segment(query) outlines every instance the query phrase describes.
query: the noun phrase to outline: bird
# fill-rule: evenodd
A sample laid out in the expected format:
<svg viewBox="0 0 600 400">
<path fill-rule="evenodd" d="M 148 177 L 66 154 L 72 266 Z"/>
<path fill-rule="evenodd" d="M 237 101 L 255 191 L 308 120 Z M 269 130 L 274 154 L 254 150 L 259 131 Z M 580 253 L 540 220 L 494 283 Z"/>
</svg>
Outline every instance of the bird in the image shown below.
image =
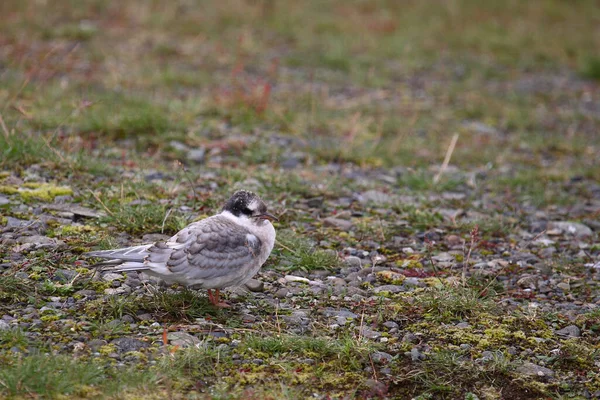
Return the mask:
<svg viewBox="0 0 600 400">
<path fill-rule="evenodd" d="M 209 301 L 217 307 L 229 307 L 228 303 L 220 302 L 220 290 L 226 287 L 242 285 L 255 275 L 268 258 L 274 246 L 276 233 L 271 221 L 278 221 L 277 217 L 267 211 L 267 207 L 257 194 L 245 190 L 241 190 L 234 193 L 226 202 L 218 214 L 190 224 L 167 240 L 135 246 L 108 250 L 90 251 L 85 256 L 108 259 L 92 266 L 115 272 L 124 272 L 139 271 L 162 279 L 168 284 L 176 283 L 195 289 L 207 289 Z"/>
</svg>

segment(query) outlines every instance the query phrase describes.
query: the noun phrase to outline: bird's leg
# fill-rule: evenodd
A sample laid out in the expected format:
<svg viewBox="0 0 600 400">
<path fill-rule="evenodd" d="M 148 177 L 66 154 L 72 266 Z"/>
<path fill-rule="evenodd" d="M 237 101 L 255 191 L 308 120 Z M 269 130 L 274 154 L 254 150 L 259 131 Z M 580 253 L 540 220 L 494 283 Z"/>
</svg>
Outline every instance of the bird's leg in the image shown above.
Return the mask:
<svg viewBox="0 0 600 400">
<path fill-rule="evenodd" d="M 215 302 L 213 294 L 211 289 L 209 289 L 207 290 L 208 294 L 209 301 L 213 304 L 215 304 Z"/>
<path fill-rule="evenodd" d="M 227 303 L 219 301 L 220 291 L 220 289 L 215 289 L 215 293 L 213 299 L 213 303 L 216 307 L 223 308 L 229 308 L 232 306 Z"/>
</svg>

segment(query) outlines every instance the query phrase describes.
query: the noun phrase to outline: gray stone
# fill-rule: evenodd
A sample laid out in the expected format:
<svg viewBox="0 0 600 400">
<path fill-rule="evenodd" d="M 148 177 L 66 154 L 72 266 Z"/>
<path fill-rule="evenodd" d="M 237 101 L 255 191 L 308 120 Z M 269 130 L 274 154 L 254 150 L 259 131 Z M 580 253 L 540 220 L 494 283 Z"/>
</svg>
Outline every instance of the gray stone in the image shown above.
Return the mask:
<svg viewBox="0 0 600 400">
<path fill-rule="evenodd" d="M 188 149 L 187 145 L 179 141 L 173 140 L 169 142 L 169 146 L 175 150 L 183 152 L 187 151 Z"/>
<path fill-rule="evenodd" d="M 422 353 L 420 352 L 418 348 L 414 347 L 413 347 L 409 353 L 412 361 L 414 362 L 422 360 L 423 360 L 427 357 Z"/>
<path fill-rule="evenodd" d="M 408 287 L 420 287 L 425 286 L 421 279 L 414 277 L 408 277 L 403 281 L 403 285 L 407 286 Z"/>
<path fill-rule="evenodd" d="M 555 373 L 550 369 L 530 362 L 526 362 L 519 366 L 514 370 L 525 377 L 531 378 L 552 379 Z"/>
<path fill-rule="evenodd" d="M 192 149 L 188 151 L 187 155 L 187 159 L 191 161 L 199 164 L 204 162 L 205 158 L 206 150 L 203 148 L 198 148 L 196 149 Z"/>
<path fill-rule="evenodd" d="M 555 222 L 549 222 L 549 230 L 548 235 L 553 231 L 557 231 L 551 233 L 559 233 L 576 236 L 577 237 L 588 237 L 593 235 L 593 231 L 587 226 L 583 224 L 578 222 L 566 221 L 559 221 Z"/>
<path fill-rule="evenodd" d="M 2 195 L 0 195 L 0 206 L 2 206 L 10 203 L 10 200 L 6 197 Z"/>
<path fill-rule="evenodd" d="M 571 325 L 556 331 L 555 333 L 560 336 L 571 337 L 579 337 L 581 336 L 581 332 L 579 328 L 575 325 Z"/>
<path fill-rule="evenodd" d="M 376 397 L 381 398 L 387 393 L 388 389 L 387 385 L 383 382 L 373 379 L 367 379 L 364 384 L 369 390 L 372 393 L 376 395 Z"/>
<path fill-rule="evenodd" d="M 413 333 L 409 332 L 405 334 L 402 339 L 402 342 L 413 343 L 418 342 L 419 340 L 418 336 Z"/>
<path fill-rule="evenodd" d="M 321 312 L 327 317 L 342 317 L 354 319 L 358 318 L 358 315 L 346 309 L 344 309 L 336 310 L 331 308 L 327 308 Z"/>
<path fill-rule="evenodd" d="M 264 284 L 263 282 L 256 279 L 251 279 L 245 283 L 245 285 L 249 291 L 254 292 L 263 292 L 264 290 Z"/>
<path fill-rule="evenodd" d="M 359 269 L 362 265 L 362 261 L 359 257 L 353 256 L 349 256 L 344 259 L 344 263 L 349 267 L 359 267 Z"/>
<path fill-rule="evenodd" d="M 324 226 L 327 226 L 336 228 L 342 230 L 347 230 L 351 229 L 353 225 L 351 221 L 333 217 L 328 217 L 323 219 L 323 222 Z"/>
<path fill-rule="evenodd" d="M 195 346 L 201 343 L 200 339 L 186 332 L 179 331 L 175 332 L 169 332 L 167 336 L 168 341 L 171 345 L 178 346 L 182 348 L 190 347 Z"/>
<path fill-rule="evenodd" d="M 287 297 L 288 293 L 289 293 L 289 289 L 287 288 L 282 288 L 278 290 L 277 290 L 275 294 L 275 297 L 282 299 Z"/>
<path fill-rule="evenodd" d="M 297 167 L 300 163 L 301 160 L 293 156 L 288 156 L 281 162 L 281 167 L 285 169 L 293 169 Z"/>
<path fill-rule="evenodd" d="M 372 360 L 375 364 L 386 364 L 390 362 L 393 358 L 393 356 L 387 353 L 379 351 L 377 351 L 370 355 Z"/>
<path fill-rule="evenodd" d="M 453 262 L 456 260 L 454 256 L 452 254 L 445 252 L 443 252 L 431 257 L 434 261 L 441 262 Z"/>
<path fill-rule="evenodd" d="M 482 351 L 481 358 L 477 359 L 482 362 L 486 362 L 490 361 L 494 359 L 494 353 L 490 351 Z"/>
<path fill-rule="evenodd" d="M 362 203 L 372 203 L 378 205 L 386 205 L 394 202 L 395 201 L 394 197 L 390 195 L 380 191 L 374 190 L 369 190 L 362 193 L 359 197 L 359 201 Z"/>
<path fill-rule="evenodd" d="M 98 339 L 93 339 L 87 343 L 87 345 L 92 351 L 96 351 L 101 347 L 107 344 L 107 342 L 106 340 Z"/>
<path fill-rule="evenodd" d="M 8 216 L 10 217 L 6 217 L 6 227 L 9 228 L 15 228 L 24 227 L 31 223 L 31 221 L 24 220 L 15 218 Z"/>
<path fill-rule="evenodd" d="M 516 283 L 519 287 L 524 288 L 535 289 L 538 281 L 539 281 L 540 277 L 537 275 L 524 275 L 523 277 L 519 279 Z"/>
<path fill-rule="evenodd" d="M 63 241 L 48 237 L 40 235 L 34 235 L 32 236 L 23 236 L 18 238 L 18 242 L 22 244 L 33 244 L 37 248 L 53 248 L 61 246 L 65 244 Z"/>
<path fill-rule="evenodd" d="M 70 218 L 76 217 L 91 218 L 99 218 L 105 215 L 105 212 L 98 211 L 85 207 L 70 203 L 61 203 L 57 204 L 52 204 L 44 205 L 44 209 L 51 210 L 66 212 L 71 214 Z M 55 203 L 57 203 L 58 196 L 55 200 Z"/>
<path fill-rule="evenodd" d="M 78 274 L 76 271 L 64 269 L 57 269 L 54 273 L 53 278 L 57 281 L 63 283 L 67 283 L 72 281 Z"/>
<path fill-rule="evenodd" d="M 366 338 L 371 339 L 377 339 L 381 337 L 381 333 L 373 330 L 366 326 L 362 326 L 359 330 L 360 335 Z"/>
<path fill-rule="evenodd" d="M 144 313 L 136 316 L 138 320 L 143 321 L 150 321 L 154 319 L 152 315 L 148 313 Z"/>
<path fill-rule="evenodd" d="M 381 285 L 383 286 L 375 287 L 372 291 L 377 294 L 384 292 L 394 293 L 392 294 L 403 292 L 407 290 L 402 286 L 398 285 Z"/>
<path fill-rule="evenodd" d="M 116 280 L 120 280 L 124 279 L 124 276 L 123 275 L 118 273 L 108 272 L 109 273 L 105 273 L 102 277 L 102 281 L 103 280 L 107 282 L 111 282 Z"/>
<path fill-rule="evenodd" d="M 396 328 L 397 330 L 399 327 L 399 326 L 396 322 L 392 321 L 387 321 L 382 324 L 382 325 L 387 328 L 390 329 Z"/>
<path fill-rule="evenodd" d="M 0 320 L 0 331 L 10 330 L 10 325 L 5 321 L 4 320 Z"/>
<path fill-rule="evenodd" d="M 144 348 L 150 347 L 148 343 L 136 339 L 124 337 L 120 338 L 114 339 L 111 343 L 117 347 L 119 351 L 124 353 L 132 351 L 138 351 Z"/>
</svg>

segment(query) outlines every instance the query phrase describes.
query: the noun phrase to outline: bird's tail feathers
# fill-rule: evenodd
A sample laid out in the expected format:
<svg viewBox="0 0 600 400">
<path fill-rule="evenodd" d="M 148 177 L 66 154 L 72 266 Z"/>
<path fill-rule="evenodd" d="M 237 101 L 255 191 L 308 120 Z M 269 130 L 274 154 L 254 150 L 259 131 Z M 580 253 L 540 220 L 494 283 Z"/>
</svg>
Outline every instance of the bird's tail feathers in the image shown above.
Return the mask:
<svg viewBox="0 0 600 400">
<path fill-rule="evenodd" d="M 141 262 L 148 254 L 148 249 L 154 245 L 152 244 L 146 244 L 144 245 L 136 246 L 117 249 L 107 250 L 92 251 L 84 254 L 85 256 L 90 257 L 94 257 L 110 259 L 109 261 L 100 263 L 98 265 L 106 263 L 111 263 L 115 260 L 128 261 L 136 261 Z"/>
</svg>

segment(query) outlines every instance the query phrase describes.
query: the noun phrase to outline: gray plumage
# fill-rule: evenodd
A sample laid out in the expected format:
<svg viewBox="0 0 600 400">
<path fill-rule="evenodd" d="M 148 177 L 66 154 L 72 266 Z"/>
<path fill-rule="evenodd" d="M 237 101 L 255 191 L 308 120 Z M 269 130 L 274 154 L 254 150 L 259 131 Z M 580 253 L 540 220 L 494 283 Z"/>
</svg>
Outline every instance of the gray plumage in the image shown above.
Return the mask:
<svg viewBox="0 0 600 400">
<path fill-rule="evenodd" d="M 251 192 L 242 191 L 236 193 L 226 204 L 221 213 L 198 222 L 191 224 L 166 241 L 112 250 L 94 251 L 85 254 L 88 256 L 108 259 L 94 266 L 117 272 L 138 271 L 159 277 L 169 283 L 175 282 L 196 288 L 215 289 L 240 285 L 256 274 L 271 252 L 275 239 L 275 231 L 268 219 L 276 219 L 267 210 L 263 202 Z"/>
</svg>

